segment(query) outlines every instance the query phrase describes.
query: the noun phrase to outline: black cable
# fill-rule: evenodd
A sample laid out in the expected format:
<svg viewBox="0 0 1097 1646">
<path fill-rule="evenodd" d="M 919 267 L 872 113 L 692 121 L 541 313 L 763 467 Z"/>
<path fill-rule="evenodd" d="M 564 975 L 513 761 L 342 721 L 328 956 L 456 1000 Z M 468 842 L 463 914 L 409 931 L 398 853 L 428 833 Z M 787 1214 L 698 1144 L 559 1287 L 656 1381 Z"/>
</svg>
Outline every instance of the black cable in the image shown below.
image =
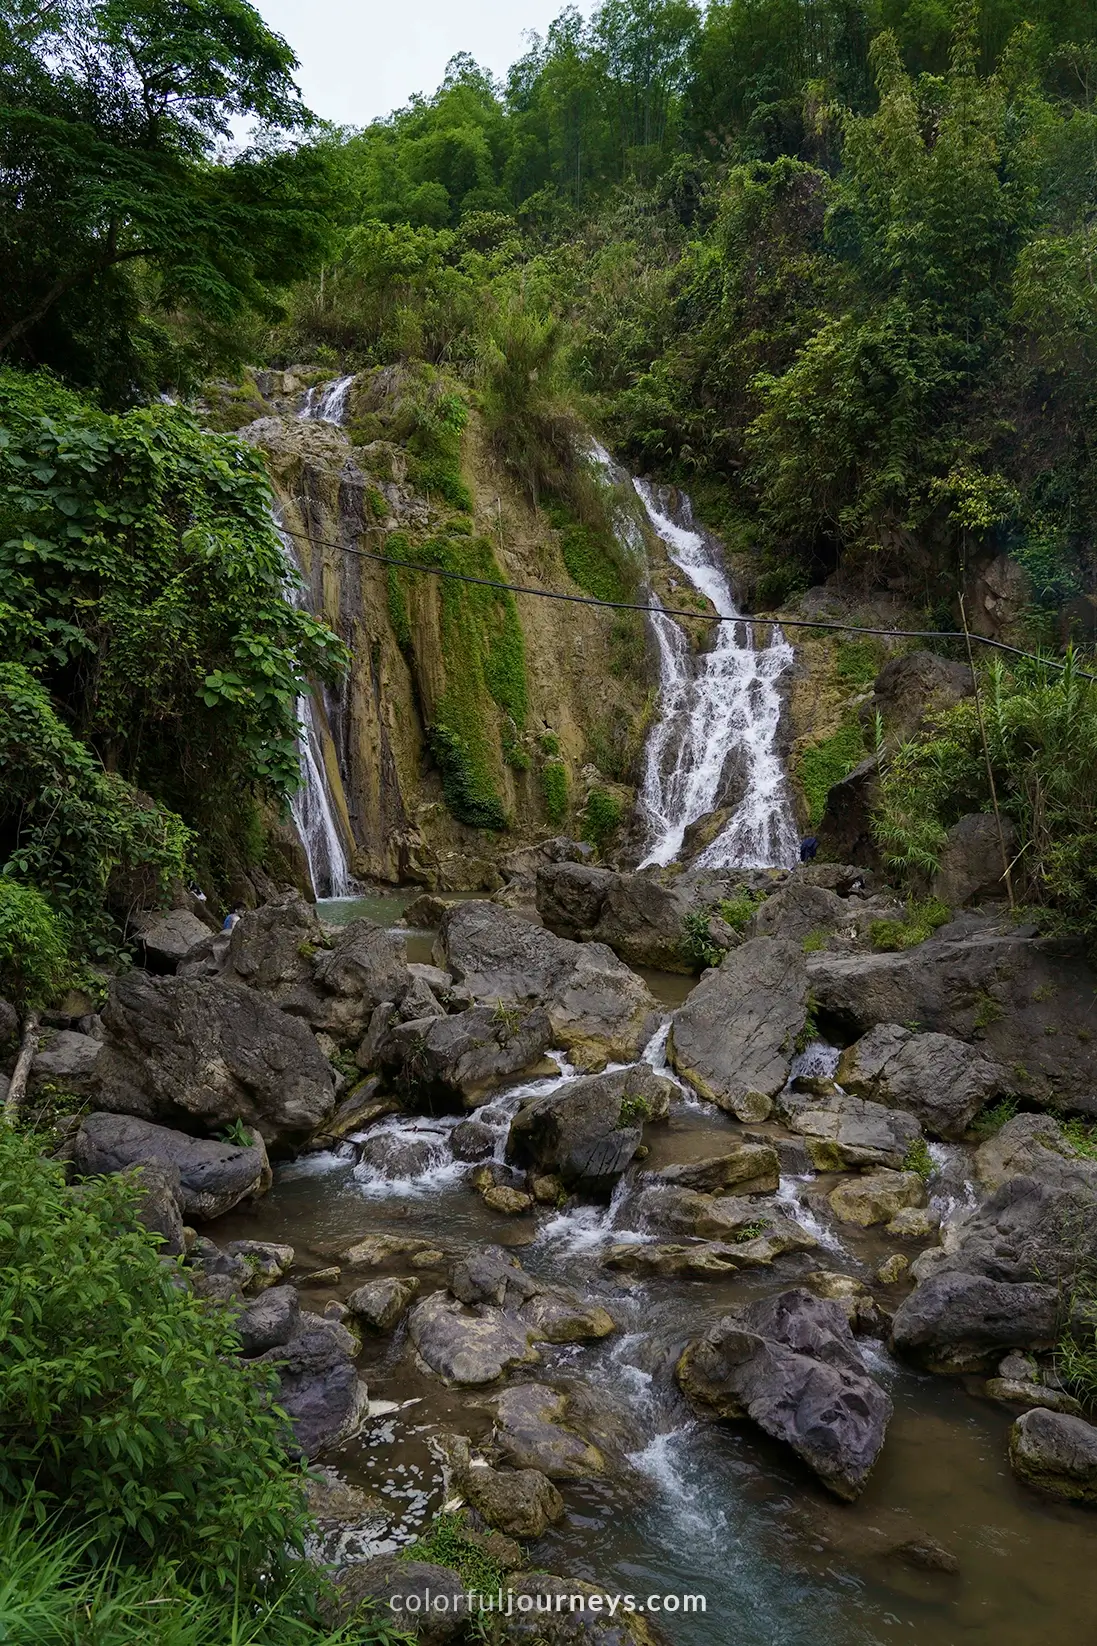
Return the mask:
<svg viewBox="0 0 1097 1646">
<path fill-rule="evenodd" d="M 382 564 L 496 590 L 600 608 L 640 612 L 650 616 L 656 613 L 705 622 L 740 623 L 751 628 L 807 628 L 892 638 L 915 638 L 931 640 L 965 640 L 964 631 L 909 631 L 817 620 L 798 620 L 782 617 L 755 618 L 705 613 L 635 602 L 613 601 L 514 584 L 472 576 L 441 567 L 412 562 L 370 551 L 350 547 L 278 524 L 277 529 L 288 536 Z M 1068 665 L 972 632 L 970 639 L 974 642 L 1063 672 Z M 1097 682 L 1097 676 L 1078 669 L 1074 671 L 1080 678 Z"/>
</svg>

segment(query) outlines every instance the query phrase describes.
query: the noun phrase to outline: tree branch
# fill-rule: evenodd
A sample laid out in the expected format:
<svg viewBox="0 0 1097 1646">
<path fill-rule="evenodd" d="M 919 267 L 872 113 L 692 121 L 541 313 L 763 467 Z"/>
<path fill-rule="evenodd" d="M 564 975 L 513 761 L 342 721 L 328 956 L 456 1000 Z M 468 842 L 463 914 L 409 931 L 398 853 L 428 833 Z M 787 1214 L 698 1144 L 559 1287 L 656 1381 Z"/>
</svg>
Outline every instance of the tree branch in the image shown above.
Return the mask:
<svg viewBox="0 0 1097 1646">
<path fill-rule="evenodd" d="M 33 309 L 11 325 L 0 337 L 0 354 L 4 353 L 43 317 L 66 292 L 85 281 L 124 261 L 153 255 L 153 248 L 139 247 L 102 257 L 93 264 L 56 280 Z"/>
<path fill-rule="evenodd" d="M 24 1096 L 32 1063 L 38 1047 L 39 1013 L 30 1011 L 25 1019 L 23 1035 L 17 1060 L 10 1082 L 3 1109 L 3 1119 L 6 1124 L 13 1124 Z"/>
</svg>

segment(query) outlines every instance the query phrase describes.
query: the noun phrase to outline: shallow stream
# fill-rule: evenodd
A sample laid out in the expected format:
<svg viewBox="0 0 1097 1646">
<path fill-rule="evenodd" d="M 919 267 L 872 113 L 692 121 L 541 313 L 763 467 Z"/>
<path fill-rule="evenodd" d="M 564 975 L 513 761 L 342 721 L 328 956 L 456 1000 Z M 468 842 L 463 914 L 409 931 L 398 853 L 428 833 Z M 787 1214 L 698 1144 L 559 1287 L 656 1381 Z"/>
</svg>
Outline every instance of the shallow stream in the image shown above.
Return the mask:
<svg viewBox="0 0 1097 1646">
<path fill-rule="evenodd" d="M 830 1181 L 782 1179 L 782 1197 L 825 1242 L 818 1251 L 783 1259 L 773 1268 L 721 1279 L 640 1281 L 601 1267 L 609 1242 L 644 1237 L 615 1229 L 616 1205 L 538 1210 L 534 1218 L 499 1217 L 464 1184 L 469 1168 L 452 1160 L 446 1136 L 458 1117 L 415 1120 L 400 1117 L 380 1124 L 434 1140 L 429 1163 L 416 1177 L 395 1182 L 355 1163 L 353 1150 L 304 1158 L 277 1171 L 274 1188 L 255 1210 L 221 1219 L 217 1238 L 271 1238 L 293 1244 L 305 1307 L 320 1309 L 341 1290 L 301 1280 L 358 1238 L 379 1232 L 424 1237 L 448 1256 L 476 1243 L 514 1244 L 531 1274 L 565 1282 L 609 1308 L 620 1329 L 599 1345 L 546 1346 L 530 1377 L 579 1382 L 607 1395 L 629 1431 L 628 1453 L 638 1476 L 630 1489 L 587 1485 L 565 1488 L 569 1519 L 529 1549 L 534 1565 L 627 1592 L 705 1594 L 707 1614 L 665 1620 L 672 1640 L 692 1646 L 1089 1646 L 1097 1632 L 1097 1524 L 1090 1513 L 1044 1501 L 1015 1482 L 1005 1458 L 1010 1414 L 949 1380 L 919 1376 L 893 1362 L 882 1343 L 861 1340 L 866 1357 L 892 1394 L 896 1409 L 881 1458 L 861 1502 L 848 1507 L 829 1497 L 804 1468 L 750 1425 L 701 1423 L 692 1418 L 673 1381 L 674 1364 L 686 1340 L 750 1293 L 781 1288 L 812 1268 L 841 1269 L 866 1279 L 889 1245 L 831 1222 L 824 1197 Z M 323 1460 L 378 1494 L 385 1505 L 362 1543 L 345 1551 L 363 1554 L 409 1542 L 443 1502 L 441 1474 L 429 1445 L 432 1432 L 454 1428 L 478 1441 L 490 1432 L 489 1391 L 450 1390 L 412 1364 L 402 1332 L 366 1346 L 361 1367 L 373 1404 L 363 1432 Z M 716 1111 L 684 1095 L 666 1128 L 648 1128 L 653 1167 L 717 1151 L 739 1128 Z M 958 1572 L 917 1569 L 894 1555 L 896 1545 L 929 1537 L 957 1557 Z M 392 922 L 415 894 L 320 906 L 329 923 L 362 914 Z M 480 1115 L 495 1116 L 501 1142 L 520 1095 L 553 1083 L 541 1080 L 503 1092 Z M 940 1150 L 940 1198 L 963 1196 L 963 1161 Z M 651 977 L 670 1009 L 690 981 Z M 421 1270 L 422 1296 L 444 1283 L 445 1262 Z M 409 934 L 409 959 L 429 957 L 430 933 Z M 660 1062 L 658 1036 L 647 1057 Z M 563 1062 L 558 1080 L 575 1077 Z"/>
</svg>

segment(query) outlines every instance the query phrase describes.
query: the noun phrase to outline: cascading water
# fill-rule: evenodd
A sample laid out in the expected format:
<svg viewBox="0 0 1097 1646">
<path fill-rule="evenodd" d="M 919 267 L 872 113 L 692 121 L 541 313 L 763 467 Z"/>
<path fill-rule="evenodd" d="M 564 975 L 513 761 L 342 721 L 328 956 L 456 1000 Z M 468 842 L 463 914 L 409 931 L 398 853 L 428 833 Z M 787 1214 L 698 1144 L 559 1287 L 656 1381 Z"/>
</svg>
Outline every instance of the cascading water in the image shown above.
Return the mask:
<svg viewBox="0 0 1097 1646">
<path fill-rule="evenodd" d="M 648 849 L 641 866 L 669 864 L 678 855 L 688 826 L 718 807 L 734 762 L 743 791 L 725 828 L 697 859 L 699 868 L 788 866 L 796 861 L 798 841 L 777 741 L 781 708 L 778 681 L 791 664 L 794 653 L 776 627 L 769 645 L 756 650 L 747 629 L 734 622 L 719 622 L 713 650 L 694 655 L 683 630 L 654 599 L 651 621 L 659 652 L 662 712 L 647 744 L 640 802 L 649 824 Z M 656 490 L 645 480 L 632 482 L 651 523 L 675 564 L 723 617 L 737 617 L 730 587 L 713 544 L 694 525 L 688 498 L 682 497 L 675 520 Z"/>
<path fill-rule="evenodd" d="M 345 418 L 349 389 L 354 380 L 354 373 L 322 385 L 314 386 L 308 390 L 298 416 L 299 420 L 313 420 L 341 424 Z"/>
<path fill-rule="evenodd" d="M 344 897 L 354 895 L 359 887 L 350 872 L 345 848 L 336 821 L 336 809 L 324 760 L 321 727 L 315 701 L 311 694 L 303 694 L 296 699 L 296 716 L 298 724 L 298 748 L 301 782 L 290 801 L 294 824 L 306 856 L 313 889 L 317 897 Z M 282 544 L 288 568 L 300 571 L 295 545 L 276 512 L 274 519 Z M 296 578 L 287 581 L 287 591 L 292 604 L 299 606 L 306 604 L 304 588 Z"/>
</svg>

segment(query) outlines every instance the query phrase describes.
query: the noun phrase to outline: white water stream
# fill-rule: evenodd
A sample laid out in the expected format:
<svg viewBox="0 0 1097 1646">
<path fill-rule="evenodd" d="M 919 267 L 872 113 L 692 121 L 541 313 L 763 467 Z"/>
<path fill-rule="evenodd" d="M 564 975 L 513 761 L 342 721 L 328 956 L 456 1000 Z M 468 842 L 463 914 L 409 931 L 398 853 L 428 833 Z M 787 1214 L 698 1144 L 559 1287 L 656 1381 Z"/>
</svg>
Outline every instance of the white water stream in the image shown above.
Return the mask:
<svg viewBox="0 0 1097 1646">
<path fill-rule="evenodd" d="M 313 420 L 340 424 L 344 421 L 349 390 L 354 380 L 353 374 L 310 388 L 307 392 L 302 406 L 297 415 L 299 420 Z"/>
<path fill-rule="evenodd" d="M 789 866 L 797 860 L 798 840 L 777 740 L 781 709 L 778 681 L 793 661 L 793 650 L 775 626 L 767 646 L 755 648 L 748 628 L 734 622 L 719 622 L 713 648 L 699 655 L 692 651 L 684 629 L 653 600 L 651 622 L 659 653 L 661 714 L 647 742 L 640 804 L 648 823 L 648 846 L 641 866 L 669 864 L 678 856 L 688 827 L 738 794 L 725 827 L 697 859 L 697 866 L 711 868 Z M 658 492 L 646 480 L 632 482 L 651 523 L 675 564 L 723 617 L 739 616 L 716 545 L 694 526 L 688 498 L 682 497 L 674 519 Z"/>
</svg>

